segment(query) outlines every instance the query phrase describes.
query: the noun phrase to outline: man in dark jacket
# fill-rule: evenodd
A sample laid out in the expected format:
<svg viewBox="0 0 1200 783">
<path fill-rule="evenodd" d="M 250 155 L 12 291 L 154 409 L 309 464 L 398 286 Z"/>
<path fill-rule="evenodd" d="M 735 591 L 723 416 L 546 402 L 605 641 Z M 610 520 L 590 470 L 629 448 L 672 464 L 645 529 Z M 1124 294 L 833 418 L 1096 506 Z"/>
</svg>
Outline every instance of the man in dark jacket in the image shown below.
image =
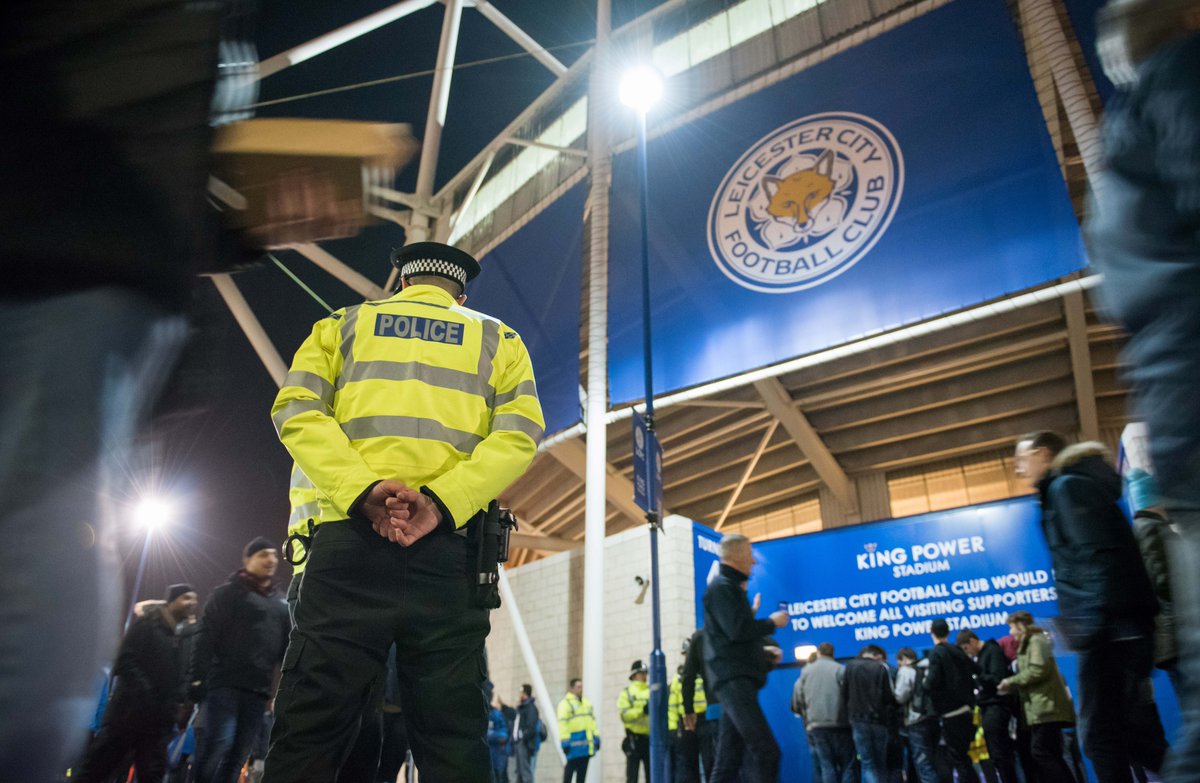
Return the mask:
<svg viewBox="0 0 1200 783">
<path fill-rule="evenodd" d="M 721 709 L 715 693 L 704 677 L 704 632 L 702 628 L 695 631 L 688 641 L 683 670 L 681 674 L 681 690 L 683 714 L 680 736 L 681 775 L 676 776 L 680 783 L 699 783 L 698 769 L 702 766 L 704 771 L 704 780 L 711 780 L 715 758 L 717 731 L 719 724 Z M 697 704 L 697 677 L 701 685 L 700 696 L 704 701 L 701 705 Z"/>
<path fill-rule="evenodd" d="M 861 761 L 863 783 L 887 783 L 887 747 L 890 724 L 897 709 L 889 669 L 884 662 L 885 652 L 876 645 L 869 645 L 860 652 L 859 657 L 846 663 L 841 682 L 842 699 L 851 728 L 855 747 Z"/>
<path fill-rule="evenodd" d="M 536 702 L 533 696 L 531 684 L 523 684 L 512 733 L 516 770 L 516 783 L 533 783 L 535 777 L 537 757 L 541 742 L 545 739 Z"/>
<path fill-rule="evenodd" d="M 975 737 L 973 714 L 975 699 L 974 664 L 962 650 L 948 643 L 950 631 L 947 620 L 939 618 L 931 623 L 931 634 L 934 644 L 928 655 L 929 665 L 925 685 L 932 706 L 941 719 L 942 735 L 947 747 L 952 765 L 962 780 L 975 780 L 975 774 L 969 754 L 969 748 Z"/>
<path fill-rule="evenodd" d="M 1194 0 L 1122 0 L 1105 5 L 1098 20 L 1098 45 L 1105 72 L 1120 91 L 1107 105 L 1103 135 L 1105 162 L 1088 219 L 1089 256 L 1104 275 L 1103 302 L 1109 313 L 1122 323 L 1131 335 L 1124 357 L 1136 389 L 1139 413 L 1150 429 L 1150 455 L 1161 484 L 1168 515 L 1180 530 L 1183 544 L 1172 551 L 1175 608 L 1184 650 L 1200 648 L 1200 412 L 1194 381 L 1200 374 L 1200 79 L 1200 5 Z M 1183 734 L 1171 757 L 1170 779 L 1200 779 L 1200 656 L 1184 658 Z"/>
<path fill-rule="evenodd" d="M 231 576 L 227 583 L 216 588 L 204 608 L 189 680 L 192 698 L 205 706 L 205 729 L 198 753 L 198 783 L 234 783 L 257 735 L 275 687 L 277 671 L 286 650 L 290 623 L 285 599 L 273 589 L 272 580 L 279 562 L 276 546 L 264 538 L 257 538 L 244 547 L 243 568 Z"/>
<path fill-rule="evenodd" d="M 1104 459 L 1106 451 L 1102 444 L 1089 442 L 1067 447 L 1063 436 L 1052 432 L 1036 432 L 1021 439 L 1016 450 L 1016 473 L 1039 492 L 1043 515 L 1042 526 L 1054 565 L 1059 611 L 1059 627 L 1069 645 L 1078 652 L 1079 702 L 1083 745 L 1101 783 L 1127 783 L 1131 762 L 1158 773 L 1166 753 L 1166 742 L 1146 742 L 1147 737 L 1162 737 L 1162 728 L 1142 722 L 1150 719 L 1144 703 L 1147 681 L 1153 667 L 1153 629 L 1158 606 L 1128 521 L 1117 503 L 1122 493 L 1122 479 Z"/>
<path fill-rule="evenodd" d="M 765 684 L 769 666 L 762 640 L 787 623 L 787 611 L 780 610 L 763 619 L 756 619 L 746 595 L 746 584 L 755 563 L 750 540 L 734 533 L 723 538 L 720 545 L 720 572 L 709 585 L 704 595 L 706 684 L 710 684 L 722 706 L 722 711 L 712 783 L 730 783 L 737 780 L 745 751 L 749 750 L 752 761 L 743 779 L 748 783 L 775 783 L 778 777 L 781 752 L 758 702 L 758 690 Z"/>
<path fill-rule="evenodd" d="M 968 629 L 958 631 L 955 644 L 975 661 L 978 684 L 978 704 L 980 708 L 982 725 L 990 759 L 996 767 L 1001 783 L 1017 783 L 1015 760 L 1015 745 L 1009 732 L 1010 721 L 1015 715 L 1015 700 L 1011 694 L 1001 695 L 997 691 L 1000 682 L 1011 674 L 1007 658 L 999 644 L 992 638 L 983 643 L 974 632 Z"/>
<path fill-rule="evenodd" d="M 150 607 L 132 623 L 120 647 L 114 669 L 116 684 L 106 709 L 102 726 L 75 779 L 84 783 L 101 783 L 122 770 L 120 765 L 131 755 L 139 780 L 160 781 L 165 776 L 166 750 L 172 725 L 179 719 L 183 696 L 183 670 L 185 662 L 180 658 L 180 645 L 175 629 L 179 621 L 195 610 L 197 594 L 190 586 L 180 584 L 169 587 L 166 603 Z"/>
</svg>

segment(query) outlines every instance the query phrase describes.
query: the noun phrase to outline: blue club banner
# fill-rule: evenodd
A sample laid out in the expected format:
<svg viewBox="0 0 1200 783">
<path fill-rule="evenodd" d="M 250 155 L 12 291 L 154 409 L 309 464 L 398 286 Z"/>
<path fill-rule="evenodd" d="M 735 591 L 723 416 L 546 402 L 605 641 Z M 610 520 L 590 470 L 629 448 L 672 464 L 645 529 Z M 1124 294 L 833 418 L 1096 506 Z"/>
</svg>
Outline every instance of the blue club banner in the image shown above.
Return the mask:
<svg viewBox="0 0 1200 783">
<path fill-rule="evenodd" d="M 672 391 L 757 368 L 1041 284 L 1079 269 L 1086 263 L 1079 230 L 1039 108 L 1018 33 L 1003 0 L 956 1 L 651 141 L 648 153 L 655 393 Z M 613 285 L 610 301 L 610 376 L 615 404 L 643 398 L 640 300 L 628 286 Z M 637 281 L 640 261 L 636 153 L 632 150 L 615 158 L 611 256 L 613 281 Z"/>
<path fill-rule="evenodd" d="M 784 651 L 784 663 L 772 672 L 759 698 L 784 755 L 782 780 L 811 780 L 811 766 L 801 721 L 789 710 L 792 690 L 808 647 L 831 641 L 840 660 L 854 657 L 869 643 L 884 648 L 893 667 L 897 650 L 907 646 L 922 654 L 932 646 L 928 628 L 933 619 L 945 616 L 953 631 L 969 627 L 983 640 L 1008 635 L 1005 617 L 1020 608 L 1028 611 L 1053 634 L 1057 607 L 1053 573 L 1040 525 L 1040 510 L 1035 499 L 1028 497 L 757 543 L 754 548 L 757 565 L 748 586 L 748 599 L 761 593 L 760 617 L 786 606 L 790 623 L 774 635 Z M 703 625 L 702 597 L 709 579 L 717 571 L 719 534 L 698 523 L 693 527 L 697 626 Z M 1169 738 L 1179 726 L 1178 706 L 1166 677 L 1161 671 L 1155 677 L 1156 700 Z M 1075 657 L 1059 641 L 1055 654 L 1071 689 L 1077 694 Z"/>
<path fill-rule="evenodd" d="M 970 628 L 982 636 L 1007 634 L 1005 616 L 1022 608 L 1042 619 L 1058 615 L 1049 553 L 1042 540 L 1039 506 L 1030 497 L 1011 500 L 760 543 L 754 547 L 759 564 L 749 583 L 749 594 L 762 593 L 764 612 L 786 604 L 790 624 L 774 635 L 784 649 L 784 662 L 795 662 L 795 649 L 831 641 L 840 655 L 851 655 L 873 642 L 891 651 L 907 646 L 920 649 L 929 645 L 929 623 L 937 617 L 947 617 L 953 630 Z M 717 562 L 716 533 L 699 524 L 695 530 L 697 596 L 701 596 Z M 703 622 L 702 606 L 697 604 L 698 624 Z"/>
<path fill-rule="evenodd" d="M 579 356 L 581 263 L 584 206 L 587 190 L 582 183 L 569 191 L 512 236 L 481 259 L 481 275 L 471 284 L 469 306 L 500 319 L 520 334 L 530 354 L 546 423 L 546 433 L 552 433 L 566 428 L 580 420 L 579 385 Z"/>
</svg>

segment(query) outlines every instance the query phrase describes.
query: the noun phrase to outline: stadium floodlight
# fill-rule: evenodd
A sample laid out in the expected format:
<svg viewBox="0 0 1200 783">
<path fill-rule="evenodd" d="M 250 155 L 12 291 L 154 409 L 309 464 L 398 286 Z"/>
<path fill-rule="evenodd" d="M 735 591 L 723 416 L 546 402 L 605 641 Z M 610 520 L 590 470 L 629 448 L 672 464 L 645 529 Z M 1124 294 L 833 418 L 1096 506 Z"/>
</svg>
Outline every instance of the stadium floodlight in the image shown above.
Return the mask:
<svg viewBox="0 0 1200 783">
<path fill-rule="evenodd" d="M 635 110 L 641 114 L 645 114 L 659 102 L 664 92 L 663 80 L 659 72 L 651 66 L 641 65 L 630 69 L 623 74 L 619 83 L 618 94 L 620 101 L 625 105 Z"/>
<path fill-rule="evenodd" d="M 151 534 L 169 523 L 174 515 L 174 504 L 164 498 L 152 496 L 148 496 L 141 499 L 135 507 L 133 516 L 135 524 L 141 529 Z"/>
</svg>

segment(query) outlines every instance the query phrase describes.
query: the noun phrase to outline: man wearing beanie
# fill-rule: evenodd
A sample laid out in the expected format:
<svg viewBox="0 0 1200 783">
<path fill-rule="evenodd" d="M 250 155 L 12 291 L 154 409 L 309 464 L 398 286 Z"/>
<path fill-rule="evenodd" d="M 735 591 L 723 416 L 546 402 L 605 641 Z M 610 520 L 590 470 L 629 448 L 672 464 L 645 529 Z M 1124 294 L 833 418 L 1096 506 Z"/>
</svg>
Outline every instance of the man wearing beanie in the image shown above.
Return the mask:
<svg viewBox="0 0 1200 783">
<path fill-rule="evenodd" d="M 131 756 L 139 780 L 161 781 L 165 773 L 167 744 L 183 703 L 183 672 L 186 662 L 181 659 L 176 625 L 196 609 L 197 593 L 187 584 L 178 584 L 168 589 L 165 603 L 148 607 L 134 620 L 121 644 L 114 667 L 115 687 L 106 708 L 101 728 L 74 779 L 83 783 L 107 782 Z"/>
<path fill-rule="evenodd" d="M 277 546 L 261 536 L 248 543 L 243 551 L 243 567 L 213 591 L 204 609 L 191 663 L 189 696 L 205 706 L 205 730 L 197 752 L 197 783 L 236 783 L 241 768 L 262 725 L 263 715 L 270 707 L 277 674 L 286 646 L 290 624 L 285 598 L 274 589 L 273 580 L 279 561 Z"/>
</svg>

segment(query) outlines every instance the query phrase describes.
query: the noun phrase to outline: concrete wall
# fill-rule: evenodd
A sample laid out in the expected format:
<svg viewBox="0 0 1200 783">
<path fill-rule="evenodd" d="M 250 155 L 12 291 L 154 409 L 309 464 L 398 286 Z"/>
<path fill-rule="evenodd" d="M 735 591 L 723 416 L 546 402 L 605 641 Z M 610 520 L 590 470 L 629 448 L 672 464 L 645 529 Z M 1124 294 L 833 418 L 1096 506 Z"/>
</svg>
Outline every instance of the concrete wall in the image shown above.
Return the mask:
<svg viewBox="0 0 1200 783">
<path fill-rule="evenodd" d="M 630 663 L 638 657 L 648 662 L 652 641 L 651 601 L 648 591 L 640 604 L 635 602 L 641 591 L 634 576 L 650 577 L 649 531 L 643 526 L 608 537 L 605 546 L 605 673 L 602 688 L 585 682 L 585 694 L 596 705 L 601 726 L 602 752 L 593 764 L 603 762 L 603 781 L 624 781 L 624 758 L 619 746 L 624 734 L 616 708 L 617 697 L 627 681 Z M 556 705 L 565 693 L 568 680 L 582 673 L 583 549 L 562 553 L 510 571 L 508 576 L 547 687 Z M 681 642 L 695 630 L 692 522 L 678 518 L 668 518 L 659 539 L 663 642 L 669 678 L 681 662 Z M 530 682 L 528 668 L 517 643 L 508 611 L 504 607 L 492 613 L 492 632 L 488 641 L 490 673 L 498 693 L 506 702 L 515 703 L 522 682 Z M 556 750 L 547 744 L 539 756 L 537 783 L 556 783 L 561 780 L 562 770 Z"/>
</svg>

